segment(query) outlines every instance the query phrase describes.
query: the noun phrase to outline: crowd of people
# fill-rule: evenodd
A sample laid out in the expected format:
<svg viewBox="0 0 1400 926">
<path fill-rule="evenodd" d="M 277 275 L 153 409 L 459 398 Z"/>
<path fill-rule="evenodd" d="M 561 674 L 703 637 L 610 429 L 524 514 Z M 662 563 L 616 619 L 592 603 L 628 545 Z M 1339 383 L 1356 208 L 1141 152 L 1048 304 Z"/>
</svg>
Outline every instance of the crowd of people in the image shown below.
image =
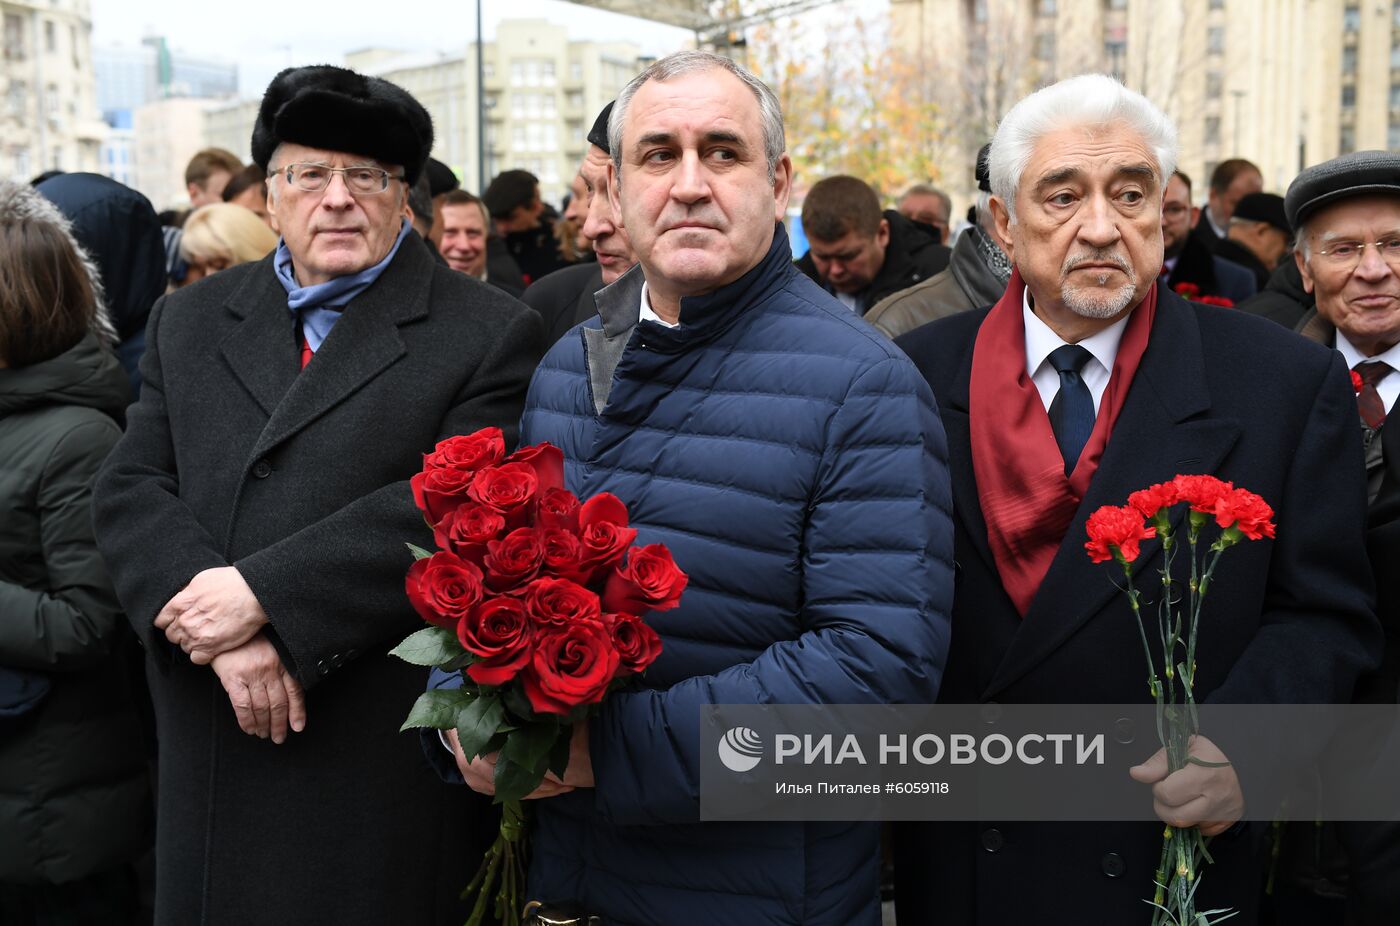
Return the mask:
<svg viewBox="0 0 1400 926">
<path fill-rule="evenodd" d="M 647 618 L 664 642 L 660 659 L 577 729 L 566 774 L 533 794 L 528 894 L 620 926 L 877 924 L 892 892 L 899 924 L 1145 923 L 1162 831 L 1157 823 L 700 822 L 700 710 L 708 704 L 1132 703 L 1146 698 L 1130 607 L 1083 554 L 1087 514 L 1178 473 L 1212 474 L 1262 494 L 1274 508 L 1278 536 L 1241 554 L 1206 606 L 1210 648 L 1196 681 L 1201 702 L 1268 704 L 1398 701 L 1400 607 L 1386 563 L 1400 556 L 1400 430 L 1383 428 L 1400 388 L 1400 154 L 1364 151 L 1306 167 L 1281 196 L 1242 158 L 1215 166 L 1202 205 L 1177 163 L 1176 126 L 1149 100 L 1102 75 L 1070 77 L 1019 100 L 967 170 L 979 190 L 963 221 L 930 183 L 907 188 L 890 209 L 862 178 L 835 175 L 812 182 L 799 211 L 810 251 L 794 260 L 785 224 L 793 183 L 779 100 L 730 58 L 684 51 L 650 64 L 596 117 L 567 202 L 553 210 L 530 172 L 506 169 L 475 195 L 432 153 L 434 128 L 425 107 L 394 83 L 331 66 L 287 68 L 266 88 L 251 140 L 252 165 L 212 148 L 187 165 L 188 214 L 158 214 L 141 194 L 95 174 L 56 174 L 0 188 L 0 923 L 461 923 L 461 891 L 495 830 L 489 756 L 465 756 L 456 738 L 399 734 L 402 716 L 426 686 L 461 685 L 461 673 L 427 676 L 387 651 L 419 622 L 404 593 L 405 541 L 432 546 L 408 481 L 439 440 L 496 426 L 509 442 L 561 447 L 571 492 L 622 498 L 641 543 L 665 542 L 690 578 L 681 607 Z M 1400 823 L 1261 822 L 1228 743 L 1197 736 L 1186 768 L 1136 773 L 1160 820 L 1214 837 L 1197 907 L 1231 909 L 1240 925 L 1400 922 Z"/>
</svg>

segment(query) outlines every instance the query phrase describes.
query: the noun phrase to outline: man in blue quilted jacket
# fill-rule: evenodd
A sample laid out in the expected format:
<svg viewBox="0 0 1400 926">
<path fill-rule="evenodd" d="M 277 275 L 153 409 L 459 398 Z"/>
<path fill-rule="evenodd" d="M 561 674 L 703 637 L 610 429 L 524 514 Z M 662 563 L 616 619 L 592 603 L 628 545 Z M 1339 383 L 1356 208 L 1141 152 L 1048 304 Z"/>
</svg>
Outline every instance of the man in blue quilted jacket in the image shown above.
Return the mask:
<svg viewBox="0 0 1400 926">
<path fill-rule="evenodd" d="M 598 294 L 599 316 L 570 331 L 552 348 L 534 377 L 523 421 L 523 442 L 551 441 L 566 452 L 568 486 L 581 497 L 612 491 L 628 505 L 639 543 L 666 543 L 691 581 L 679 608 L 649 616 L 665 647 L 639 688 L 613 693 L 577 743 L 564 782 L 545 782 L 537 796 L 529 897 L 576 901 L 612 926 L 740 924 L 747 926 L 878 926 L 878 826 L 875 822 L 699 823 L 700 708 L 708 704 L 925 703 L 936 698 L 947 652 L 953 579 L 949 484 L 942 430 L 929 389 L 903 353 L 794 268 L 782 224 L 792 178 L 779 105 L 769 88 L 727 58 L 687 51 L 656 62 L 621 92 L 610 120 L 610 194 L 641 263 Z M 457 765 L 471 786 L 490 792 L 490 760 L 467 761 L 457 750 Z"/>
</svg>

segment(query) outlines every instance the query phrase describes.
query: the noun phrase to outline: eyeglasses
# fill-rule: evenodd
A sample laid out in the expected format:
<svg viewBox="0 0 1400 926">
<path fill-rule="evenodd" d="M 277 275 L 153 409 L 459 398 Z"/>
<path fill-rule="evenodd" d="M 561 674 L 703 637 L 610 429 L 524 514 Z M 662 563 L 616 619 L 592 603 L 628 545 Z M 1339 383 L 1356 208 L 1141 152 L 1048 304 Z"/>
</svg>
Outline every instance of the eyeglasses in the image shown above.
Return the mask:
<svg viewBox="0 0 1400 926">
<path fill-rule="evenodd" d="M 343 174 L 346 186 L 353 194 L 378 194 L 388 189 L 390 179 L 399 180 L 404 179 L 380 168 L 364 166 L 343 168 L 333 168 L 322 164 L 304 163 L 293 163 L 275 173 L 282 173 L 284 169 L 287 183 L 307 192 L 321 192 L 327 188 L 333 175 L 337 173 Z"/>
<path fill-rule="evenodd" d="M 1400 236 L 1394 236 L 1380 241 L 1367 243 L 1351 241 L 1338 241 L 1329 248 L 1315 252 L 1330 265 L 1338 269 L 1353 269 L 1360 264 L 1365 247 L 1375 247 L 1384 261 L 1393 267 L 1400 268 Z"/>
<path fill-rule="evenodd" d="M 1189 207 L 1178 204 L 1172 204 L 1163 207 L 1163 215 L 1167 218 L 1175 220 L 1181 218 L 1189 213 Z"/>
</svg>

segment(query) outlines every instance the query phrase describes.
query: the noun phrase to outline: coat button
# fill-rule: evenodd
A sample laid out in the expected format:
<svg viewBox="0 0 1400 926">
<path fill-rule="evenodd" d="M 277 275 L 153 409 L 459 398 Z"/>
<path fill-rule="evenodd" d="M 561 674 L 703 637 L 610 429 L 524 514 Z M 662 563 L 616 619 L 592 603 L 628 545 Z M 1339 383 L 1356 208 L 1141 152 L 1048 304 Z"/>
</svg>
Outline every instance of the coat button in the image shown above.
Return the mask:
<svg viewBox="0 0 1400 926">
<path fill-rule="evenodd" d="M 318 673 L 322 676 L 328 675 L 330 671 L 330 667 L 325 659 L 323 659 L 318 661 L 317 666 Z"/>
<path fill-rule="evenodd" d="M 271 475 L 273 468 L 271 464 L 265 459 L 260 459 L 254 465 L 252 469 L 252 475 L 258 479 L 264 479 Z"/>
<path fill-rule="evenodd" d="M 981 842 L 984 849 L 989 853 L 996 853 L 1005 845 L 1004 837 L 998 829 L 992 828 L 984 831 L 981 835 Z"/>
<path fill-rule="evenodd" d="M 1126 864 L 1123 858 L 1117 852 L 1109 852 L 1102 857 L 1101 864 L 1101 869 L 1106 876 L 1110 878 L 1118 878 L 1122 877 L 1126 869 Z"/>
<path fill-rule="evenodd" d="M 339 668 L 343 665 L 344 657 L 340 654 L 335 654 L 330 658 L 330 663 L 333 668 Z"/>
</svg>

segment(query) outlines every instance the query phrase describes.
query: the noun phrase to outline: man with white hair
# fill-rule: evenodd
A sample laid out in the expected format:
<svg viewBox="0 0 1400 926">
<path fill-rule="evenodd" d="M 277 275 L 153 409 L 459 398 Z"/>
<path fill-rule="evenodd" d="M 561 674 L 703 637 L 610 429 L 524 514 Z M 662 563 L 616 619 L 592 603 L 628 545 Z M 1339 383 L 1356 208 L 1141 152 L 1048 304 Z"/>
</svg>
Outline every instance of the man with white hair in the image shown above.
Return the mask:
<svg viewBox="0 0 1400 926">
<path fill-rule="evenodd" d="M 1232 553 L 1202 612 L 1196 698 L 1207 703 L 1310 703 L 1342 700 L 1380 651 L 1363 540 L 1363 468 L 1354 432 L 1355 404 L 1341 357 L 1245 315 L 1188 303 L 1156 284 L 1163 264 L 1161 205 L 1177 152 L 1175 127 L 1152 103 L 1106 76 L 1079 76 L 1043 89 L 1012 107 L 993 139 L 989 163 L 996 234 L 1016 268 L 1004 296 L 990 309 L 962 313 L 923 327 L 897 341 L 933 385 L 949 440 L 955 505 L 955 557 L 961 568 L 954 608 L 954 635 L 940 700 L 955 703 L 1133 703 L 1148 698 L 1137 621 L 1108 570 L 1085 556 L 1085 520 L 1092 511 L 1180 473 L 1210 473 L 1261 494 L 1277 511 L 1277 538 Z M 1161 850 L 1161 825 L 1129 822 L 1091 824 L 991 822 L 902 826 L 896 838 L 900 922 L 1083 924 L 1145 922 Z M 1168 777 L 1165 758 L 1143 737 L 1143 764 L 1132 769 L 1163 821 L 1214 836 L 1197 908 L 1232 907 L 1240 923 L 1254 922 L 1261 865 L 1260 824 L 1240 824 L 1257 767 L 1190 765 Z M 1220 764 L 1243 748 L 1235 733 L 1194 739 L 1192 754 Z M 1142 588 L 1161 563 L 1160 548 L 1149 544 L 1134 565 Z M 1335 488 L 1324 505 L 1313 498 L 1323 480 Z"/>
</svg>

